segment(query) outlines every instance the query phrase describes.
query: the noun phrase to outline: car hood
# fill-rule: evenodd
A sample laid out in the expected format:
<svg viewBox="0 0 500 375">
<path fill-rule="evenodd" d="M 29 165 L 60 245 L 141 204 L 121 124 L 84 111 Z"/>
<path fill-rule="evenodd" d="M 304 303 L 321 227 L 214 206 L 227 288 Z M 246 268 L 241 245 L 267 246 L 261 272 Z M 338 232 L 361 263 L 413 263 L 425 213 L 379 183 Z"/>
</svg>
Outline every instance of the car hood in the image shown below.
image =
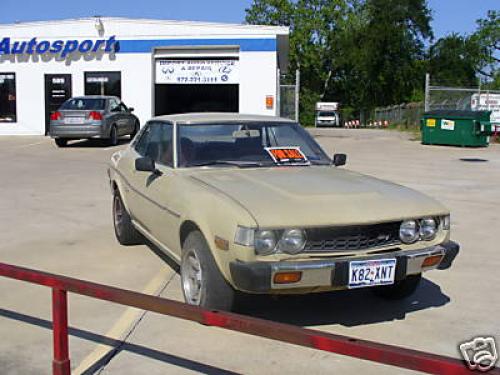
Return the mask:
<svg viewBox="0 0 500 375">
<path fill-rule="evenodd" d="M 286 167 L 247 169 L 215 169 L 198 170 L 191 175 L 192 178 L 217 190 L 244 206 L 255 219 L 259 227 L 278 227 L 301 226 L 305 227 L 335 225 L 365 224 L 447 214 L 449 211 L 437 201 L 411 189 L 372 177 L 359 174 L 343 169 L 331 167 Z"/>
</svg>

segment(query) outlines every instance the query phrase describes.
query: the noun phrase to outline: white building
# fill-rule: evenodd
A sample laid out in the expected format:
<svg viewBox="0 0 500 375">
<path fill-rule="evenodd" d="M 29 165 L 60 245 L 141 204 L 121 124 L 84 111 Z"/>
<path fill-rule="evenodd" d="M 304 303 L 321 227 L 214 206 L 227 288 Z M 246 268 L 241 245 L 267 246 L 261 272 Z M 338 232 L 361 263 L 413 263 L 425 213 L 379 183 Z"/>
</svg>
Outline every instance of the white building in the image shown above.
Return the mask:
<svg viewBox="0 0 500 375">
<path fill-rule="evenodd" d="M 277 114 L 276 105 L 279 93 L 279 70 L 286 70 L 288 59 L 288 27 L 277 27 L 119 18 L 92 18 L 36 22 L 0 25 L 0 135 L 21 134 L 47 134 L 49 115 L 68 97 L 89 94 L 119 95 L 127 106 L 133 107 L 142 124 L 154 115 L 188 112 L 221 111 L 271 115 Z"/>
</svg>

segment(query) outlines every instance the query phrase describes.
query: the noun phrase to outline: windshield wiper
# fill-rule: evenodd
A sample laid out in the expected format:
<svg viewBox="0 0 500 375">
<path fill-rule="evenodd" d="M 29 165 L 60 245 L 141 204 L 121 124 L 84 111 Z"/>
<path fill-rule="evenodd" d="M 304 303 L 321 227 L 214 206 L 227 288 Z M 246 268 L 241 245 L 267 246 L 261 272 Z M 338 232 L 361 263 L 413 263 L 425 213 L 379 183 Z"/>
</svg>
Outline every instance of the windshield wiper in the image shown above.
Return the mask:
<svg viewBox="0 0 500 375">
<path fill-rule="evenodd" d="M 267 166 L 267 164 L 251 161 L 242 161 L 222 160 L 214 160 L 210 161 L 200 162 L 195 163 L 191 163 L 186 166 L 191 167 L 198 167 L 207 166 L 222 165 L 226 165 L 235 166 L 240 168 L 259 167 Z"/>
</svg>

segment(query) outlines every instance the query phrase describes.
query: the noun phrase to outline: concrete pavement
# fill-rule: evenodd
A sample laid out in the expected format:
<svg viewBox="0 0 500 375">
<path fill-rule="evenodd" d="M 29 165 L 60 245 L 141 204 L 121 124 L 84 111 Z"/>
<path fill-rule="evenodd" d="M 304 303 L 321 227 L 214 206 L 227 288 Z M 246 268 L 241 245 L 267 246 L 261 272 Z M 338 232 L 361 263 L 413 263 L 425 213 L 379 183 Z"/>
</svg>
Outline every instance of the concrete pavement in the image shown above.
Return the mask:
<svg viewBox="0 0 500 375">
<path fill-rule="evenodd" d="M 500 176 L 500 145 L 493 145 L 487 149 L 470 149 L 424 146 L 410 140 L 406 134 L 376 130 L 321 129 L 311 131 L 328 152 L 344 152 L 348 154 L 347 168 L 406 185 L 438 198 L 452 209 L 452 237 L 462 244 L 462 251 L 451 270 L 427 273 L 424 281 L 414 296 L 403 301 L 391 302 L 379 300 L 364 290 L 317 296 L 266 298 L 251 298 L 242 312 L 256 316 L 362 338 L 458 357 L 457 344 L 476 335 L 495 335 L 499 344 L 498 320 L 500 275 L 496 271 L 500 265 L 495 228 L 499 218 L 498 207 Z M 65 149 L 57 149 L 48 138 L 36 137 L 0 138 L 0 225 L 0 258 L 2 262 L 17 264 L 180 300 L 179 276 L 148 246 L 125 248 L 118 245 L 114 238 L 110 212 L 111 200 L 105 170 L 110 154 L 124 145 L 112 149 L 84 141 Z M 345 373 L 402 373 L 399 369 L 208 327 L 155 314 L 128 310 L 123 307 L 78 296 L 70 296 L 70 323 L 73 328 L 70 345 L 72 368 L 81 373 L 92 373 L 103 366 L 102 374 L 229 373 L 330 373 L 334 371 Z M 41 374 L 50 372 L 51 349 L 50 314 L 50 290 L 0 278 L 0 336 L 6 339 L 0 341 L 0 368 L 3 374 Z M 109 338 L 127 341 L 114 351 L 102 343 L 115 344 Z M 487 162 L 466 162 L 463 158 L 483 158 Z"/>
</svg>

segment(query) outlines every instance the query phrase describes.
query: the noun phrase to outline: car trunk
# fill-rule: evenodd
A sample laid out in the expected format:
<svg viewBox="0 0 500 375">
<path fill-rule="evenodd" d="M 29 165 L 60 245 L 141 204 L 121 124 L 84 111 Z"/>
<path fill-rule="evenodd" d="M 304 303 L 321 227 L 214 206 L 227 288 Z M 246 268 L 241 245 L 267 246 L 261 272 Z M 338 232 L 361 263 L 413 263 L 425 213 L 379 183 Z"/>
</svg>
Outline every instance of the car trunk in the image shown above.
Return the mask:
<svg viewBox="0 0 500 375">
<path fill-rule="evenodd" d="M 100 122 L 100 120 L 96 120 L 90 117 L 91 112 L 97 112 L 102 114 L 102 111 L 82 110 L 60 110 L 61 118 L 60 117 L 61 124 L 66 125 L 79 125 L 94 124 L 95 126 L 96 121 Z"/>
</svg>

